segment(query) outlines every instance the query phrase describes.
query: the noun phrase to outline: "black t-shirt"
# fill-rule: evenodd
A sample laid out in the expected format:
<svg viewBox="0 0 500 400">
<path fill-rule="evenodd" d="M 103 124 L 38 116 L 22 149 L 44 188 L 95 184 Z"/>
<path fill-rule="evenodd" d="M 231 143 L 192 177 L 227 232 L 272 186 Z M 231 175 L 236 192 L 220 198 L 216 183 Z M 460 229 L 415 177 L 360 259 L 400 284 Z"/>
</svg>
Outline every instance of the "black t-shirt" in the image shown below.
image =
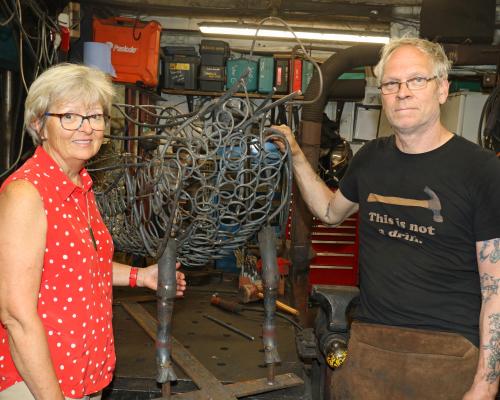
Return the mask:
<svg viewBox="0 0 500 400">
<path fill-rule="evenodd" d="M 356 318 L 361 321 L 398 326 L 454 332 L 463 335 L 477 346 L 479 342 L 478 326 L 481 303 L 481 296 L 475 242 L 500 237 L 500 162 L 492 152 L 485 150 L 461 137 L 455 136 L 439 148 L 422 154 L 407 154 L 399 151 L 392 136 L 371 141 L 358 151 L 340 185 L 341 192 L 348 199 L 359 204 L 359 239 L 360 303 Z"/>
</svg>

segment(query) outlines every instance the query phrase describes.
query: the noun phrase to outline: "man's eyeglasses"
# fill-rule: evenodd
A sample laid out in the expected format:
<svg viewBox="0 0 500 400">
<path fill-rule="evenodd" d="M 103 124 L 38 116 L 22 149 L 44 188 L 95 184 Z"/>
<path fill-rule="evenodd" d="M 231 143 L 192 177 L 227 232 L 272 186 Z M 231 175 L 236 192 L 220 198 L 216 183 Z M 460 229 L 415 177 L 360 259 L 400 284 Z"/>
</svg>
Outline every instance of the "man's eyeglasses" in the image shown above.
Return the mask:
<svg viewBox="0 0 500 400">
<path fill-rule="evenodd" d="M 433 80 L 437 78 L 437 75 L 429 78 L 423 77 L 418 76 L 404 81 L 391 81 L 383 83 L 379 86 L 379 88 L 383 94 L 393 94 L 399 92 L 402 84 L 406 84 L 407 88 L 410 90 L 420 90 L 426 87 L 428 82 Z"/>
<path fill-rule="evenodd" d="M 105 130 L 107 123 L 109 119 L 109 116 L 101 113 L 99 114 L 88 115 L 86 116 L 80 114 L 74 113 L 51 113 L 47 112 L 43 115 L 48 116 L 58 117 L 60 121 L 62 128 L 68 130 L 77 130 L 81 128 L 85 119 L 89 122 L 91 128 L 96 131 L 101 131 Z"/>
</svg>

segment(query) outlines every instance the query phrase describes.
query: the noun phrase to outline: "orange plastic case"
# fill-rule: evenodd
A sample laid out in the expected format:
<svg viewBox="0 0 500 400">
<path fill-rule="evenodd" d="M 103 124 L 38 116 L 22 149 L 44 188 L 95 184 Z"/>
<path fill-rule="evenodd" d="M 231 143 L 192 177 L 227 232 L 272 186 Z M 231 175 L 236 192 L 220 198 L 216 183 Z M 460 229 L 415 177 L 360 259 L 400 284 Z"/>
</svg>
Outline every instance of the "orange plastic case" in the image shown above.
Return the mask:
<svg viewBox="0 0 500 400">
<path fill-rule="evenodd" d="M 93 27 L 94 41 L 98 42 L 109 43 L 112 48 L 111 61 L 116 72 L 116 77 L 112 79 L 117 82 L 132 83 L 136 83 L 140 82 L 146 86 L 156 86 L 158 83 L 158 68 L 160 37 L 162 28 L 157 21 L 142 22 L 135 19 L 122 17 L 112 17 L 105 19 L 93 18 Z"/>
</svg>

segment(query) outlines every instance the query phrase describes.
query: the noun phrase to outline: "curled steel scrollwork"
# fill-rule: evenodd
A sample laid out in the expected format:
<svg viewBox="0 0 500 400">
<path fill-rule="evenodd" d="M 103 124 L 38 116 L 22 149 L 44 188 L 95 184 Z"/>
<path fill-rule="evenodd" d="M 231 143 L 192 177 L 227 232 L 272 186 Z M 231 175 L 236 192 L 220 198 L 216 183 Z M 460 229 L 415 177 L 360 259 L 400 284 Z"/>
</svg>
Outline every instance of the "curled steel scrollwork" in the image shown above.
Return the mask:
<svg viewBox="0 0 500 400">
<path fill-rule="evenodd" d="M 176 238 L 178 259 L 185 266 L 202 266 L 210 260 L 223 257 L 241 246 L 256 234 L 263 225 L 272 223 L 284 227 L 287 221 L 292 179 L 291 157 L 286 139 L 277 131 L 270 128 L 269 114 L 273 108 L 296 97 L 295 93 L 273 102 L 271 95 L 256 108 L 247 96 L 233 97 L 237 90 L 246 90 L 243 77 L 222 96 L 204 103 L 198 111 L 184 114 L 172 107 L 114 104 L 127 122 L 148 129 L 153 135 L 135 137 L 123 136 L 108 136 L 112 140 L 137 140 L 142 150 L 136 155 L 126 153 L 95 161 L 87 168 L 92 175 L 107 177 L 95 179 L 96 196 L 104 221 L 112 234 L 117 250 L 157 258 L 161 256 L 169 238 Z M 146 122 L 130 117 L 141 113 L 146 116 Z M 283 142 L 285 149 L 284 153 L 278 150 L 275 141 Z"/>
</svg>

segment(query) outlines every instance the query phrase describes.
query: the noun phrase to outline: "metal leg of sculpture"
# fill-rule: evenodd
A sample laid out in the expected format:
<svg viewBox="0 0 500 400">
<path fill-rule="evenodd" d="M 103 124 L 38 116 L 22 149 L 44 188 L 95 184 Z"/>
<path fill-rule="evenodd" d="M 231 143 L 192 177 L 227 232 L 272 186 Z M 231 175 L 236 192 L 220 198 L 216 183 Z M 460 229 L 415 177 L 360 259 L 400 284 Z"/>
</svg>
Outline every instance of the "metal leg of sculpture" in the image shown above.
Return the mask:
<svg viewBox="0 0 500 400">
<path fill-rule="evenodd" d="M 277 292 L 278 288 L 278 272 L 276 246 L 276 236 L 273 228 L 268 224 L 261 229 L 258 235 L 259 244 L 261 256 L 263 263 L 262 270 L 262 274 L 264 290 L 264 310 L 265 316 L 263 324 L 263 340 L 265 355 L 265 360 L 268 370 L 268 384 L 273 385 L 275 381 L 275 365 L 280 362 L 277 346 L 275 319 Z"/>
<path fill-rule="evenodd" d="M 171 339 L 173 306 L 176 294 L 176 256 L 177 246 L 175 238 L 170 238 L 164 251 L 158 262 L 158 268 L 157 309 L 158 321 L 157 336 L 156 340 L 157 381 L 162 384 L 162 392 L 163 398 L 170 399 L 170 382 L 177 380 L 173 367 L 171 359 L 171 355 L 172 343 Z"/>
</svg>

